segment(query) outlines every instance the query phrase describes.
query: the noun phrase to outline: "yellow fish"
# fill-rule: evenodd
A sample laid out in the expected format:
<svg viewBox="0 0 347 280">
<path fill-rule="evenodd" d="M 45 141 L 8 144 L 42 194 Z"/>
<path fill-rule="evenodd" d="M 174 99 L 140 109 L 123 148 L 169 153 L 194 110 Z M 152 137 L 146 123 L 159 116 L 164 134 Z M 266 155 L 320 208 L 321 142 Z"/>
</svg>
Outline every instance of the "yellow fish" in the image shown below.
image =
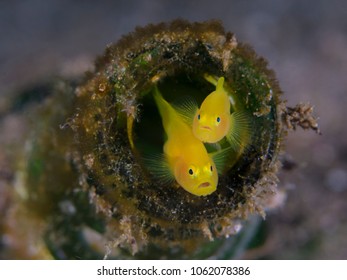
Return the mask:
<svg viewBox="0 0 347 280">
<path fill-rule="evenodd" d="M 210 93 L 204 100 L 199 109 L 197 106 L 192 100 L 186 102 L 177 109 L 187 122 L 188 121 L 192 126 L 193 135 L 204 143 L 216 143 L 220 141 L 225 137 L 235 151 L 239 151 L 246 147 L 249 144 L 251 136 L 251 125 L 250 118 L 244 110 L 235 111 L 231 114 L 231 104 L 235 104 L 234 100 L 224 88 L 224 77 L 220 77 L 217 82 L 212 76 L 205 75 L 205 78 L 216 86 L 216 90 Z"/>
<path fill-rule="evenodd" d="M 163 148 L 164 154 L 164 162 L 157 162 L 155 167 L 148 166 L 157 177 L 163 180 L 172 179 L 176 180 L 181 187 L 190 193 L 197 196 L 205 196 L 211 194 L 216 190 L 218 182 L 218 172 L 215 164 L 212 158 L 208 153 L 203 143 L 194 136 L 191 128 L 182 118 L 179 114 L 162 96 L 156 86 L 154 93 L 154 99 L 161 115 L 163 127 L 167 137 L 166 141 Z M 168 169 L 163 171 L 163 167 Z"/>
</svg>

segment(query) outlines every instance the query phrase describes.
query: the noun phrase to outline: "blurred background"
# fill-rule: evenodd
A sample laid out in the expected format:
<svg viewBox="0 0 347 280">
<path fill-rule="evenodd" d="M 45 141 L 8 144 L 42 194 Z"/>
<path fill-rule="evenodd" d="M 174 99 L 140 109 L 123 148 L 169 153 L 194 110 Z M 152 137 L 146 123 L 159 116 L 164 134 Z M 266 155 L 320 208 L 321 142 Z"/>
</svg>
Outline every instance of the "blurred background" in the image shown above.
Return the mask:
<svg viewBox="0 0 347 280">
<path fill-rule="evenodd" d="M 278 0 L 245 1 L 239 0 L 197 0 L 106 1 L 32 0 L 26 1 L 0 0 L 0 113 L 2 117 L 0 125 L 0 176 L 3 180 L 11 176 L 6 147 L 11 143 L 18 142 L 24 125 L 6 112 L 7 102 L 16 92 L 56 76 L 76 77 L 91 67 L 95 56 L 102 54 L 106 46 L 131 31 L 137 26 L 180 18 L 195 21 L 218 19 L 223 22 L 225 29 L 234 33 L 239 41 L 248 43 L 253 46 L 257 53 L 268 60 L 270 68 L 274 69 L 289 106 L 293 106 L 300 102 L 308 102 L 314 105 L 319 120 L 321 135 L 299 129 L 289 134 L 286 141 L 286 156 L 292 159 L 296 167 L 290 171 L 281 171 L 279 187 L 286 190 L 283 206 L 269 212 L 262 226 L 263 237 L 258 248 L 249 251 L 243 258 L 288 259 L 347 259 L 347 127 L 345 122 L 347 99 L 347 1 L 341 0 L 322 1 Z M 0 211 L 6 207 L 4 185 L 0 181 Z"/>
</svg>

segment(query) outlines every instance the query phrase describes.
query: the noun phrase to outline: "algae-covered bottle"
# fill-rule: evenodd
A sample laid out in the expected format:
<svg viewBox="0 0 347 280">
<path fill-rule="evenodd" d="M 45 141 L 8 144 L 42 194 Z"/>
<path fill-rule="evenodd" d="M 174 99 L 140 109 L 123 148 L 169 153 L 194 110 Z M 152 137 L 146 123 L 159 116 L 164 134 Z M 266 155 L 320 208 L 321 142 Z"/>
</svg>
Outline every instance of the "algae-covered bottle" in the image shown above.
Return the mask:
<svg viewBox="0 0 347 280">
<path fill-rule="evenodd" d="M 11 216 L 34 225 L 23 236 L 25 241 L 34 240 L 41 249 L 37 254 L 37 258 L 82 259 L 107 258 L 125 259 L 130 258 L 238 258 L 257 227 L 259 216 L 264 217 L 268 202 L 276 193 L 279 156 L 288 125 L 300 124 L 300 119 L 293 120 L 291 113 L 299 109 L 289 110 L 281 99 L 281 91 L 273 71 L 269 70 L 264 59 L 258 56 L 248 45 L 238 42 L 233 34 L 225 31 L 221 24 L 215 21 L 194 23 L 178 20 L 139 28 L 107 48 L 104 54 L 97 58 L 94 69 L 77 83 L 61 81 L 58 87 L 52 87 L 49 96 L 31 113 L 32 125 L 16 170 L 15 203 L 20 207 Z M 194 138 L 192 123 L 182 111 L 191 111 L 193 102 L 199 107 L 210 94 L 215 91 L 220 77 L 229 104 L 226 115 L 233 117 L 235 130 L 234 137 L 223 137 L 210 144 Z M 188 178 L 214 172 L 215 166 L 218 171 L 218 182 L 213 190 L 208 192 L 189 192 L 180 179 L 182 174 Z M 170 126 L 164 120 L 165 110 L 161 114 L 154 96 L 157 90 L 173 112 L 170 116 L 181 120 Z M 218 126 L 223 119 L 217 114 L 221 108 L 218 104 L 216 115 L 211 116 Z M 210 182 L 199 181 L 197 188 L 209 187 Z M 200 159 L 203 152 L 210 161 L 208 166 Z M 307 127 L 318 128 L 313 118 Z M 181 167 L 181 157 L 191 155 Z M 174 126 L 174 137 L 168 132 Z M 182 149 L 192 143 L 192 148 Z M 194 150 L 199 145 L 200 153 Z M 308 111 L 302 118 L 310 116 Z M 200 113 L 194 116 L 200 119 Z"/>
</svg>

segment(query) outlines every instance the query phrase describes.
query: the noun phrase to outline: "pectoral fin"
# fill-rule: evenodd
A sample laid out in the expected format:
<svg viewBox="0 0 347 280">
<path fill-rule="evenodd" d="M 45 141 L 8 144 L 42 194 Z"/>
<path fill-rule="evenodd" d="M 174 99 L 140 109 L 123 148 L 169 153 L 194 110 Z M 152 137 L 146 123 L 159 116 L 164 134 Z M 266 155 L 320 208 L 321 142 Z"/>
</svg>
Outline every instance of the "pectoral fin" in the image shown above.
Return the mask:
<svg viewBox="0 0 347 280">
<path fill-rule="evenodd" d="M 174 109 L 175 109 L 180 116 L 187 124 L 191 126 L 195 115 L 198 110 L 198 105 L 194 98 L 190 96 L 186 96 L 181 99 L 173 104 Z"/>
<path fill-rule="evenodd" d="M 208 153 L 212 153 L 218 151 L 220 151 L 222 148 L 221 144 L 218 142 L 214 143 L 204 143 L 204 145 Z"/>
<path fill-rule="evenodd" d="M 252 135 L 252 125 L 251 118 L 246 111 L 236 111 L 230 115 L 230 129 L 226 137 L 231 147 L 237 152 L 242 153 L 249 145 L 251 141 Z"/>
<path fill-rule="evenodd" d="M 174 176 L 171 171 L 164 155 L 165 154 L 150 154 L 152 155 L 147 155 L 143 157 L 143 160 L 146 167 L 149 172 L 154 178 L 155 179 L 162 184 L 168 184 L 173 182 L 174 180 Z"/>
<path fill-rule="evenodd" d="M 219 175 L 222 175 L 225 171 L 233 166 L 238 158 L 237 154 L 231 146 L 226 148 L 225 148 L 215 152 L 209 154 L 214 162 L 216 166 Z"/>
</svg>

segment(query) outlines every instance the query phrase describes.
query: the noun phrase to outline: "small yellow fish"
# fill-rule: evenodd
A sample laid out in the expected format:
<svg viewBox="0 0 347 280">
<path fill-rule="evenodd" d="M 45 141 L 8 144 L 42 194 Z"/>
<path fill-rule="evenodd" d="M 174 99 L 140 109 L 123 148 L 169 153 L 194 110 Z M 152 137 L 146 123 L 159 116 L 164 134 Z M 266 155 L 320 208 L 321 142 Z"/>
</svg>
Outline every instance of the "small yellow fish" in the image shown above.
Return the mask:
<svg viewBox="0 0 347 280">
<path fill-rule="evenodd" d="M 204 142 L 211 143 L 215 143 L 219 141 L 227 135 L 230 130 L 232 120 L 230 116 L 230 103 L 228 93 L 224 90 L 223 86 L 224 82 L 224 78 L 222 76 L 217 83 L 216 90 L 209 94 L 204 100 L 201 105 L 199 110 L 196 113 L 193 120 L 193 132 L 195 136 L 199 139 Z"/>
<path fill-rule="evenodd" d="M 206 75 L 205 79 L 217 86 L 216 90 L 210 93 L 204 100 L 199 109 L 193 100 L 187 100 L 177 108 L 178 111 L 186 121 L 192 125 L 192 131 L 196 138 L 206 143 L 216 143 L 221 141 L 225 136 L 231 147 L 236 151 L 241 151 L 249 144 L 251 136 L 251 125 L 250 118 L 245 110 L 238 110 L 231 113 L 231 104 L 235 105 L 235 101 L 224 88 L 224 77 L 221 77 L 217 80 L 211 76 Z"/>
<path fill-rule="evenodd" d="M 211 194 L 216 190 L 218 182 L 218 172 L 215 164 L 212 158 L 208 153 L 203 143 L 194 136 L 191 128 L 182 118 L 177 112 L 162 96 L 155 86 L 154 98 L 160 113 L 164 130 L 166 134 L 167 138 L 163 148 L 164 154 L 164 163 L 159 164 L 158 161 L 152 173 L 157 173 L 158 178 L 167 179 L 170 177 L 176 180 L 179 185 L 188 192 L 197 196 L 205 196 Z M 163 166 L 167 166 L 167 174 L 163 170 Z"/>
</svg>

